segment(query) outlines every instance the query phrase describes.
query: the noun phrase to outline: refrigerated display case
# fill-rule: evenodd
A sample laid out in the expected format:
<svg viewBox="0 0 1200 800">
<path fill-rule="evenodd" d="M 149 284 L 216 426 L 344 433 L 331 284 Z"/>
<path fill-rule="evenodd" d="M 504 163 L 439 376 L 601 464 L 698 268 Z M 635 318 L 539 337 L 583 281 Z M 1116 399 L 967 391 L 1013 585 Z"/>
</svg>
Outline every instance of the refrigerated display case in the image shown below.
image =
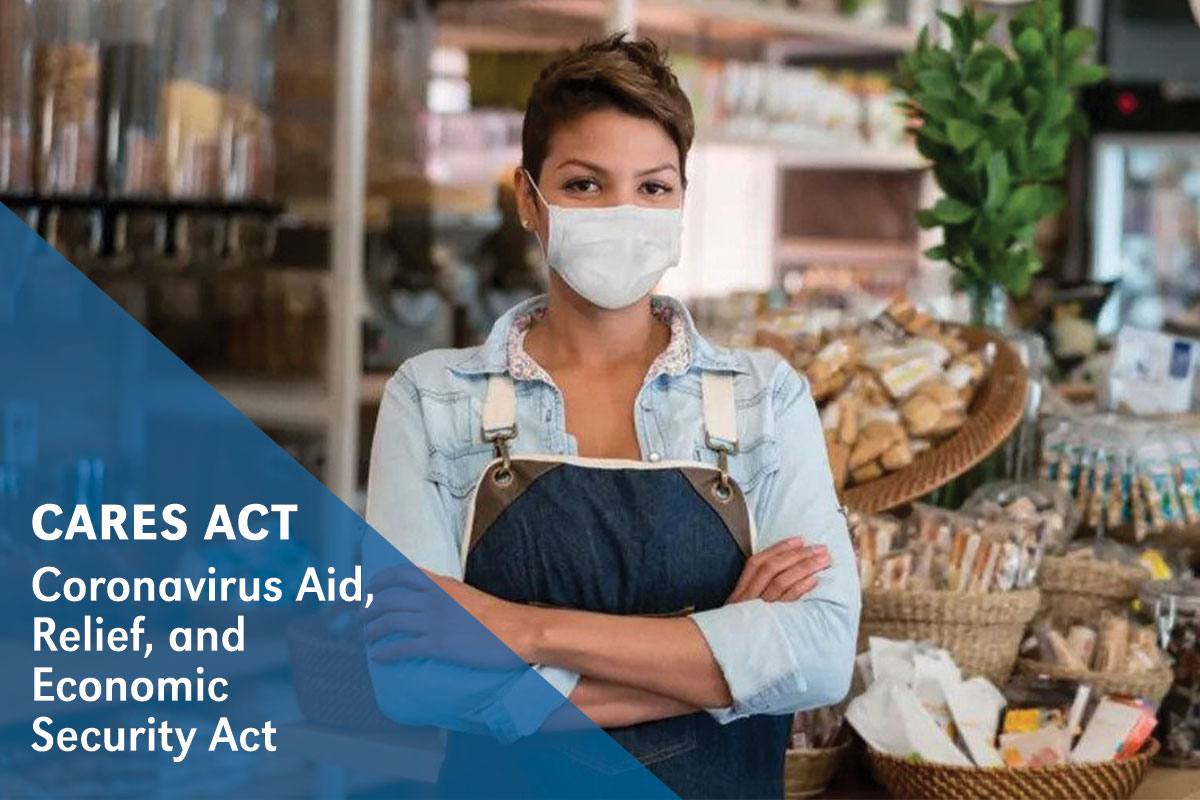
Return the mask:
<svg viewBox="0 0 1200 800">
<path fill-rule="evenodd" d="M 99 122 L 100 186 L 111 196 L 143 195 L 159 192 L 161 188 L 160 152 L 158 139 L 160 90 L 163 67 L 163 48 L 156 32 L 161 26 L 165 10 L 165 0 L 104 0 L 101 9 L 101 77 L 99 99 Z"/>
<path fill-rule="evenodd" d="M 32 188 L 32 126 L 31 115 L 33 27 L 34 19 L 33 0 L 0 0 L 0 192 L 26 193 Z"/>
<path fill-rule="evenodd" d="M 36 5 L 36 45 L 34 61 L 35 117 L 37 121 L 36 181 L 38 190 L 45 194 L 87 194 L 95 190 L 97 155 L 97 112 L 101 66 L 98 30 L 98 4 L 93 0 L 40 0 Z"/>
<path fill-rule="evenodd" d="M 1091 191 L 1093 216 L 1092 279 L 1099 281 L 1118 280 L 1118 288 L 1100 316 L 1099 333 L 1112 334 L 1123 324 L 1156 329 L 1181 316 L 1200 299 L 1200 135 L 1172 134 L 1111 134 L 1097 136 L 1092 149 Z"/>
</svg>

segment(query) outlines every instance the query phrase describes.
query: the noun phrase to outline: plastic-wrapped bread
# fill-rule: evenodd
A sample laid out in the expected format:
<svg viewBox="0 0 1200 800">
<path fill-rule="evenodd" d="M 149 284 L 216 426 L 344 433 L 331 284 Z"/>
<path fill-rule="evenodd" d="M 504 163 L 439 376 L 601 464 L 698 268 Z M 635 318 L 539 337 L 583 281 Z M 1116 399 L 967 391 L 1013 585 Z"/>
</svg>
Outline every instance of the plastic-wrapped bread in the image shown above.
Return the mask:
<svg viewBox="0 0 1200 800">
<path fill-rule="evenodd" d="M 1128 654 L 1129 622 L 1125 616 L 1103 612 L 1101 616 L 1094 666 L 1095 671 L 1108 672 L 1122 671 L 1126 668 Z"/>
<path fill-rule="evenodd" d="M 1082 625 L 1074 625 L 1069 628 L 1066 639 L 1069 648 L 1082 665 L 1088 666 L 1093 663 L 1098 637 L 1097 632 L 1092 628 Z"/>
</svg>

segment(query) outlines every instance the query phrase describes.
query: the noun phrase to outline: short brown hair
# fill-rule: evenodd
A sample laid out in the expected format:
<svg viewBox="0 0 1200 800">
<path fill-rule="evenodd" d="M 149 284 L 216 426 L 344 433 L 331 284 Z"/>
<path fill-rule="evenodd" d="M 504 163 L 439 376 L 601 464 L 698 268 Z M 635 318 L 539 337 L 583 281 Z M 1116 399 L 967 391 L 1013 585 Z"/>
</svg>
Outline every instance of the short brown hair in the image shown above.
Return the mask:
<svg viewBox="0 0 1200 800">
<path fill-rule="evenodd" d="M 542 71 L 531 92 L 525 112 L 522 140 L 523 152 L 522 165 L 536 181 L 540 179 L 540 170 L 547 154 L 550 139 L 557 127 L 594 111 L 614 109 L 658 123 L 672 139 L 678 151 L 681 174 L 694 136 L 694 119 L 690 102 L 666 62 L 665 53 L 650 39 L 628 40 L 623 32 L 595 42 L 589 42 L 555 60 Z"/>
</svg>

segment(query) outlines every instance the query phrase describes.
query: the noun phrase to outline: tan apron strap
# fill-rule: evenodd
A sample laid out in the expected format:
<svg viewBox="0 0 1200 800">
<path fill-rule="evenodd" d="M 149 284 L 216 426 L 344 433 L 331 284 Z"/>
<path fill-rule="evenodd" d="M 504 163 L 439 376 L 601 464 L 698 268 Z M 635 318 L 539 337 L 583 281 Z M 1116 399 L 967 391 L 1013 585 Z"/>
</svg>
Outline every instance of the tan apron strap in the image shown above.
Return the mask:
<svg viewBox="0 0 1200 800">
<path fill-rule="evenodd" d="M 702 400 L 706 442 L 711 449 L 737 453 L 738 447 L 737 414 L 734 377 L 732 373 L 704 371 L 702 375 Z"/>
<path fill-rule="evenodd" d="M 516 396 L 514 382 L 509 375 L 501 373 L 489 376 L 486 394 L 482 411 L 482 433 L 484 441 L 495 442 L 515 438 L 517 433 Z"/>
</svg>

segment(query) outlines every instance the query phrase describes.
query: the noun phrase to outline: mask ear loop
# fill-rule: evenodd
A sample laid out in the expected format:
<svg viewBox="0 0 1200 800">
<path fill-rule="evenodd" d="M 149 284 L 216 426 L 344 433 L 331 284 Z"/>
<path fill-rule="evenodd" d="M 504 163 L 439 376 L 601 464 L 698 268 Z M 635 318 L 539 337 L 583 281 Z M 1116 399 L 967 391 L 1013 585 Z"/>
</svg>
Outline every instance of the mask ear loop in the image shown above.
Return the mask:
<svg viewBox="0 0 1200 800">
<path fill-rule="evenodd" d="M 525 175 L 527 180 L 532 187 L 537 197 L 541 202 L 545 208 L 549 211 L 550 205 L 541 193 L 537 183 L 527 169 L 522 168 L 522 171 Z M 549 268 L 547 243 L 541 241 L 541 237 L 536 230 L 530 230 L 538 241 L 543 254 L 545 263 Z"/>
<path fill-rule="evenodd" d="M 549 204 L 543 196 L 537 183 L 527 169 L 522 168 L 522 170 L 533 189 L 537 197 L 545 207 L 549 208 Z"/>
</svg>

